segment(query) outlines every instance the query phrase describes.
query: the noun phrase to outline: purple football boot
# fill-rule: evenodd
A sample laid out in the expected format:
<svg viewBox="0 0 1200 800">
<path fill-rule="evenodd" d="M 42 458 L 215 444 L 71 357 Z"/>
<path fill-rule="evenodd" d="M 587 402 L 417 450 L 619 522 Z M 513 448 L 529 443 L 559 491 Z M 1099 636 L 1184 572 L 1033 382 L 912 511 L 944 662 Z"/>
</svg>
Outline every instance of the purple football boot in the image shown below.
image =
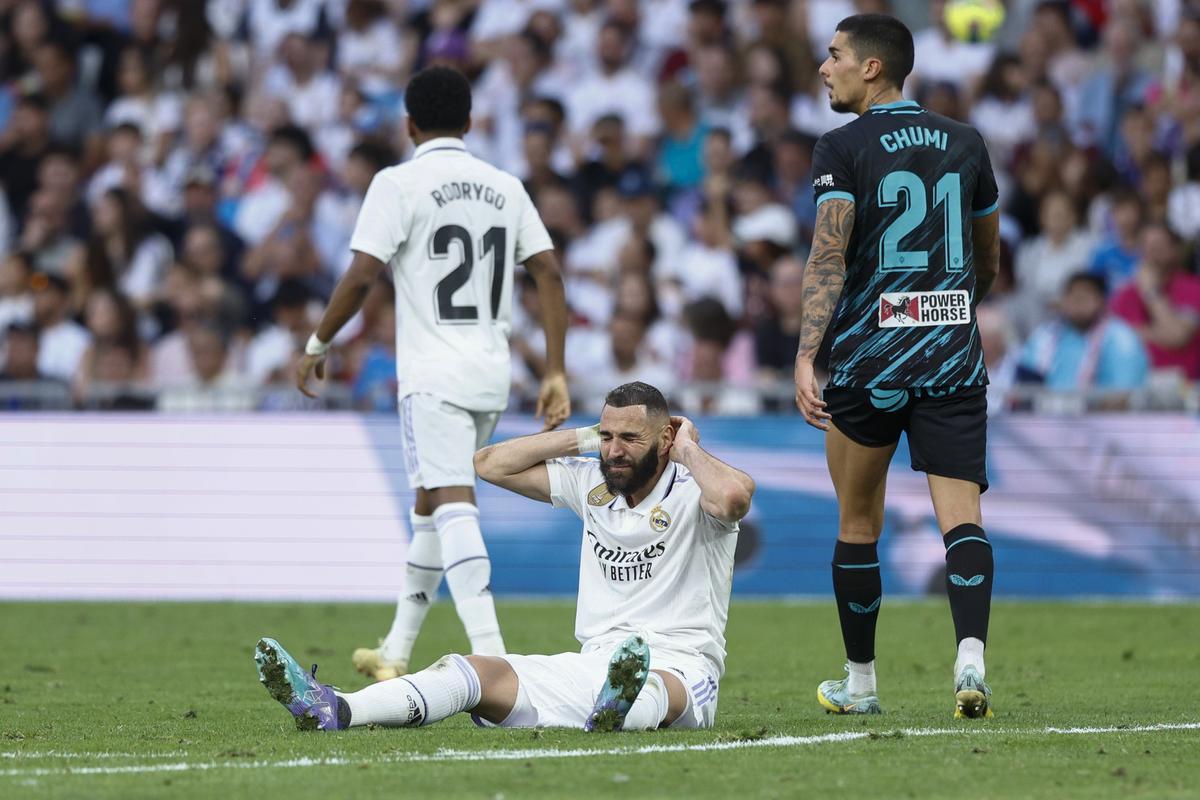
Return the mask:
<svg viewBox="0 0 1200 800">
<path fill-rule="evenodd" d="M 337 698 L 333 688 L 315 680 L 317 668 L 314 664 L 310 675 L 275 639 L 263 638 L 256 645 L 255 658 L 260 680 L 274 699 L 283 704 L 294 717 L 298 730 L 339 730 Z"/>
</svg>

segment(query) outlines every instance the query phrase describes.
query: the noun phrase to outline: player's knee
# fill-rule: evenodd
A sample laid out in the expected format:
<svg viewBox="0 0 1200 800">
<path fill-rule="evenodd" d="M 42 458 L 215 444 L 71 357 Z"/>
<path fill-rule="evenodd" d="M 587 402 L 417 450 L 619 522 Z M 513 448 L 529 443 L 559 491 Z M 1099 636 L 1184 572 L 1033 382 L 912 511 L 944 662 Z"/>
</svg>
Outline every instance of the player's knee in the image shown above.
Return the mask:
<svg viewBox="0 0 1200 800">
<path fill-rule="evenodd" d="M 882 529 L 881 522 L 870 518 L 860 517 L 843 518 L 839 526 L 839 540 L 852 544 L 873 544 L 879 540 Z"/>
</svg>

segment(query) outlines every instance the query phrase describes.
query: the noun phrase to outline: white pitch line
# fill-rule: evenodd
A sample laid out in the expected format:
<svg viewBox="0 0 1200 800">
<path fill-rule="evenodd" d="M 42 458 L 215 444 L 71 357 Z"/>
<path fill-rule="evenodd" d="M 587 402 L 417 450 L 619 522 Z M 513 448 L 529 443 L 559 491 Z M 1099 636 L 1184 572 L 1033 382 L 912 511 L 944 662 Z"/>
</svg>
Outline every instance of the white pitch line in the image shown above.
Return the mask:
<svg viewBox="0 0 1200 800">
<path fill-rule="evenodd" d="M 24 778 L 75 775 L 102 775 L 221 770 L 226 769 L 259 769 L 354 765 L 368 763 L 469 762 L 625 756 L 683 752 L 719 751 L 769 747 L 794 747 L 877 738 L 893 738 L 995 734 L 1020 736 L 1041 735 L 1085 735 L 1200 730 L 1200 723 L 1162 723 L 1153 725 L 1030 729 L 978 728 L 919 728 L 877 732 L 855 731 L 806 736 L 783 736 L 693 744 L 681 743 L 632 747 L 558 749 L 548 748 L 468 751 L 444 749 L 431 753 L 405 753 L 380 756 L 304 758 L 273 761 L 184 762 L 111 766 L 8 769 L 0 771 L 0 777 Z M 21 757 L 19 752 L 4 752 L 1 757 Z M 53 757 L 84 757 L 88 754 L 62 754 Z"/>
</svg>

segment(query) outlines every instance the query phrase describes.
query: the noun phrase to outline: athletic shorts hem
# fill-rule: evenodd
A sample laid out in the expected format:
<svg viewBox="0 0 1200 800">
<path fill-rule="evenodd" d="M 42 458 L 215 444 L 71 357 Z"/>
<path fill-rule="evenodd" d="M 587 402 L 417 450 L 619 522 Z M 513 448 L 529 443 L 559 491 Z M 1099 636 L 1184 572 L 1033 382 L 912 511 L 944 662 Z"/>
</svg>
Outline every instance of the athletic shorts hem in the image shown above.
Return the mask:
<svg viewBox="0 0 1200 800">
<path fill-rule="evenodd" d="M 955 471 L 922 464 L 913 463 L 911 466 L 912 471 L 922 472 L 928 475 L 952 479 L 962 480 L 977 484 L 980 488 L 981 494 L 987 491 L 989 484 L 986 479 L 981 479 L 977 473 L 970 473 L 966 471 Z"/>
<path fill-rule="evenodd" d="M 868 441 L 866 438 L 861 436 L 847 424 L 840 423 L 835 415 L 831 421 L 838 431 L 855 443 L 862 446 L 874 449 L 878 449 L 896 445 L 899 441 L 899 433 L 894 440 L 881 442 L 873 441 Z"/>
</svg>

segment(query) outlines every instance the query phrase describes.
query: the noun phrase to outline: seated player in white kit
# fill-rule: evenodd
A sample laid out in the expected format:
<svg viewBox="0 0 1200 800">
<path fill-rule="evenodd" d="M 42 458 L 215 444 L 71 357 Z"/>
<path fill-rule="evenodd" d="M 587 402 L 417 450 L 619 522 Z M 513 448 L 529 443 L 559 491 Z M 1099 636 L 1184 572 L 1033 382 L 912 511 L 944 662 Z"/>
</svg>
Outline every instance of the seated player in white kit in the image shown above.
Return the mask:
<svg viewBox="0 0 1200 800">
<path fill-rule="evenodd" d="M 293 714 L 300 729 L 332 730 L 364 725 L 413 726 L 434 723 L 460 712 L 470 712 L 478 724 L 508 727 L 563 727 L 596 730 L 711 727 L 715 719 L 719 682 L 724 670 L 726 625 L 739 520 L 748 512 L 755 484 L 748 475 L 714 458 L 699 446 L 699 435 L 689 419 L 670 416 L 663 394 L 645 383 L 629 383 L 609 392 L 597 427 L 534 434 L 487 447 L 476 454 L 475 463 L 480 478 L 536 500 L 571 509 L 583 520 L 576 632 L 582 651 L 553 655 L 445 656 L 425 670 L 374 684 L 355 693 L 341 693 L 314 678 L 273 639 L 260 639 L 255 655 L 261 682 Z M 600 459 L 575 457 L 599 449 Z"/>
</svg>

